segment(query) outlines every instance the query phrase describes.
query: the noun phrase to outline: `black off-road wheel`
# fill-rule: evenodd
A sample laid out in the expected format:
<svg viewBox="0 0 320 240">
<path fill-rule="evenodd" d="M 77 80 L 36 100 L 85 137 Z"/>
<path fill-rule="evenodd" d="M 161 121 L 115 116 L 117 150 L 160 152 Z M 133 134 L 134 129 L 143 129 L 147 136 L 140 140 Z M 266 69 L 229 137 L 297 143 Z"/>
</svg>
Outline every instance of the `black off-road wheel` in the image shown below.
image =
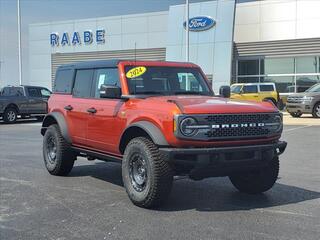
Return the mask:
<svg viewBox="0 0 320 240">
<path fill-rule="evenodd" d="M 290 115 L 295 118 L 298 118 L 302 116 L 302 113 L 300 112 L 291 112 Z"/>
<path fill-rule="evenodd" d="M 276 157 L 268 164 L 268 166 L 257 171 L 240 173 L 235 175 L 229 176 L 229 178 L 234 186 L 236 188 L 241 192 L 247 193 L 250 194 L 257 194 L 262 193 L 272 188 L 276 181 L 278 177 L 279 171 L 279 159 L 280 158 Z"/>
<path fill-rule="evenodd" d="M 3 119 L 5 123 L 9 124 L 14 123 L 17 121 L 17 110 L 14 108 L 7 108 L 4 113 L 3 115 Z"/>
<path fill-rule="evenodd" d="M 143 137 L 137 137 L 130 141 L 125 150 L 122 165 L 122 177 L 125 188 L 130 199 L 135 205 L 146 208 L 156 207 L 162 204 L 167 198 L 171 191 L 173 179 L 173 173 L 171 167 L 158 150 L 158 148 L 150 139 Z"/>
<path fill-rule="evenodd" d="M 61 134 L 58 124 L 54 124 L 49 126 L 45 133 L 43 140 L 43 156 L 45 165 L 49 173 L 53 175 L 64 176 L 69 174 L 73 167 L 76 158 L 76 154 L 72 150 Z"/>
<path fill-rule="evenodd" d="M 312 114 L 314 118 L 320 118 L 320 102 L 319 102 L 315 104 L 313 110 Z"/>
</svg>

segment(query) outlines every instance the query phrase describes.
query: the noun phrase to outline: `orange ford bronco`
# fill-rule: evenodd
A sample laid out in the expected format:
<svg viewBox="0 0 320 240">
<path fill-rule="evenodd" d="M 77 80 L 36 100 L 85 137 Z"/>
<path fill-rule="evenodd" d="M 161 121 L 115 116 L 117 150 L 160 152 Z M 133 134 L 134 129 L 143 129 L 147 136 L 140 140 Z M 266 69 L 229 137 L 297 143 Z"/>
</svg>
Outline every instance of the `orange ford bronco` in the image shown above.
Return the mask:
<svg viewBox="0 0 320 240">
<path fill-rule="evenodd" d="M 252 194 L 264 192 L 271 188 L 277 179 L 279 170 L 279 156 L 286 148 L 286 142 L 279 140 L 282 132 L 282 115 L 271 102 L 258 103 L 245 101 L 230 100 L 230 87 L 225 86 L 220 88 L 220 96 L 215 96 L 202 70 L 196 64 L 172 62 L 108 60 L 104 61 L 85 62 L 61 66 L 57 70 L 53 93 L 48 102 L 49 112 L 43 122 L 41 132 L 43 136 L 43 154 L 45 165 L 51 175 L 67 175 L 72 169 L 77 157 L 87 157 L 89 161 L 96 159 L 121 163 L 123 183 L 129 197 L 134 204 L 147 208 L 159 205 L 166 199 L 170 192 L 174 176 L 187 176 L 195 180 L 199 180 L 210 177 L 228 176 L 233 184 L 239 191 Z"/>
</svg>

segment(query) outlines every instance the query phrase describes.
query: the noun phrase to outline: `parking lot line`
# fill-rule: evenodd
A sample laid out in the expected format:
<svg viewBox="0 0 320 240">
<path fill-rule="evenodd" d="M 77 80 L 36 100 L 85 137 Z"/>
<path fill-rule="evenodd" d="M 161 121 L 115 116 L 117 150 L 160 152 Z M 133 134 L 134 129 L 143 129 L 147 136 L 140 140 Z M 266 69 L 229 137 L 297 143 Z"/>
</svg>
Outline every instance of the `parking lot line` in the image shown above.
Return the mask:
<svg viewBox="0 0 320 240">
<path fill-rule="evenodd" d="M 314 125 L 307 125 L 305 126 L 301 126 L 297 127 L 284 130 L 283 132 L 288 132 L 297 130 L 309 127 L 312 127 Z"/>
</svg>

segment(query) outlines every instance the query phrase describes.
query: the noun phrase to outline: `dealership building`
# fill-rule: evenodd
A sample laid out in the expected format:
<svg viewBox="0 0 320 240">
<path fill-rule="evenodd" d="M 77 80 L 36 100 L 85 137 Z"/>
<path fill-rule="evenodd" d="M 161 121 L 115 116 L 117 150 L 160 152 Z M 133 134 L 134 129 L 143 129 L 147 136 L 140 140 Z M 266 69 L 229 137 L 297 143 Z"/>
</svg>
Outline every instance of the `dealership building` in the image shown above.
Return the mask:
<svg viewBox="0 0 320 240">
<path fill-rule="evenodd" d="M 279 0 L 249 1 L 219 0 L 190 4 L 189 15 L 189 61 L 199 65 L 212 83 L 213 89 L 217 92 L 220 86 L 238 82 L 274 82 L 281 93 L 299 92 L 320 81 L 320 1 L 312 0 Z M 46 86 L 51 89 L 57 67 L 62 64 L 88 60 L 111 59 L 159 60 L 176 61 L 186 61 L 186 42 L 185 5 L 171 5 L 167 11 L 86 19 L 82 19 L 54 22 L 31 24 L 29 28 L 29 84 Z"/>
</svg>

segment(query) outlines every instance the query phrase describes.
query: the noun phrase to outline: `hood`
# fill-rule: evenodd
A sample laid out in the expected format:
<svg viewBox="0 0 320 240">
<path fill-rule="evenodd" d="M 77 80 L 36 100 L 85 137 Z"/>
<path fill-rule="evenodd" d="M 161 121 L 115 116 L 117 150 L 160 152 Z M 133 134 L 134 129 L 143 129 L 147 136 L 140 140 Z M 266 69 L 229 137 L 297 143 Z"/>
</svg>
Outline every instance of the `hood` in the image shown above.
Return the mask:
<svg viewBox="0 0 320 240">
<path fill-rule="evenodd" d="M 242 113 L 265 112 L 275 112 L 279 110 L 272 104 L 268 102 L 263 102 L 259 103 L 257 102 L 236 100 L 217 97 L 203 96 L 189 96 L 173 96 L 151 97 L 144 100 L 149 101 L 161 101 L 170 102 L 177 105 L 181 112 L 187 114 L 195 114 L 218 113 Z"/>
<path fill-rule="evenodd" d="M 308 97 L 319 96 L 320 94 L 319 92 L 300 92 L 302 93 L 297 93 L 291 94 L 287 97 L 289 98 L 290 97 L 302 97 L 306 96 Z"/>
</svg>

